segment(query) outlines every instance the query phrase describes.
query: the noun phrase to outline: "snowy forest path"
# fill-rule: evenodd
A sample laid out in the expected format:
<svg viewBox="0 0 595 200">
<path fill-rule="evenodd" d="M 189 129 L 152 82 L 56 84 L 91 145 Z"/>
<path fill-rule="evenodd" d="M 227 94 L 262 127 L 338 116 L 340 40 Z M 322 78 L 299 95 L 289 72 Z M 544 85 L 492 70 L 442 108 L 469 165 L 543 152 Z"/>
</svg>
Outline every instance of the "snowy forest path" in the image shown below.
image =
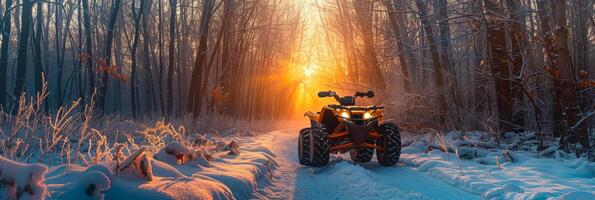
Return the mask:
<svg viewBox="0 0 595 200">
<path fill-rule="evenodd" d="M 411 168 L 400 163 L 393 167 L 380 167 L 376 161 L 362 164 L 355 164 L 346 155 L 332 156 L 329 165 L 323 168 L 313 168 L 300 166 L 297 155 L 297 135 L 299 128 L 290 128 L 272 132 L 260 137 L 262 144 L 271 150 L 276 156 L 276 160 L 279 165 L 275 173 L 273 183 L 269 186 L 261 189 L 260 193 L 270 199 L 482 199 L 477 196 L 429 175 Z"/>
</svg>

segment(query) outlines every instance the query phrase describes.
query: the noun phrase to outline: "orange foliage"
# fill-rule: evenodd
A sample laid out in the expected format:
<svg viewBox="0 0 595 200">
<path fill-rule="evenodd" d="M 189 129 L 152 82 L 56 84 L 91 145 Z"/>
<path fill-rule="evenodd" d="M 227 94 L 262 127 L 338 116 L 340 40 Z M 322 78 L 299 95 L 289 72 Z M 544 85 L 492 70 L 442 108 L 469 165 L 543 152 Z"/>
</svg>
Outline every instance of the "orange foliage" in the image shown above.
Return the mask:
<svg viewBox="0 0 595 200">
<path fill-rule="evenodd" d="M 223 87 L 222 86 L 218 86 L 214 88 L 213 89 L 211 93 L 211 101 L 215 104 L 222 105 L 226 103 L 229 97 L 229 93 L 227 93 L 225 92 Z"/>
<path fill-rule="evenodd" d="M 589 77 L 589 76 L 588 72 L 587 72 L 583 70 L 579 70 L 579 78 L 584 79 L 588 79 Z"/>
<path fill-rule="evenodd" d="M 81 52 L 77 55 L 77 59 L 79 63 L 85 63 L 89 60 L 90 56 L 85 53 Z"/>
<path fill-rule="evenodd" d="M 112 77 L 116 80 L 121 81 L 127 81 L 128 79 L 129 78 L 125 75 L 118 72 L 118 66 L 108 66 L 107 60 L 100 58 L 96 61 L 98 66 L 96 70 L 100 73 L 104 73 L 104 72 L 108 74 L 108 76 Z"/>
<path fill-rule="evenodd" d="M 584 89 L 595 88 L 595 81 L 591 80 L 581 80 L 580 82 L 579 80 L 578 86 L 580 89 Z"/>
</svg>

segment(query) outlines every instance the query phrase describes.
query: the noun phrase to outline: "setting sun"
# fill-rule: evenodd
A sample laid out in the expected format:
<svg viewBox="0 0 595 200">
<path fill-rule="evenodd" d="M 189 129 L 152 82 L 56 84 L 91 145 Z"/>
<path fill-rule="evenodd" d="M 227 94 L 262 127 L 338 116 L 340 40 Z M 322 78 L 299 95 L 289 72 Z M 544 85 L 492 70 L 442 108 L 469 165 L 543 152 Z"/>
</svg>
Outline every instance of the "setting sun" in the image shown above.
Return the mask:
<svg viewBox="0 0 595 200">
<path fill-rule="evenodd" d="M 316 72 L 314 68 L 310 67 L 302 69 L 304 70 L 304 75 L 308 78 L 312 77 L 315 73 Z"/>
</svg>

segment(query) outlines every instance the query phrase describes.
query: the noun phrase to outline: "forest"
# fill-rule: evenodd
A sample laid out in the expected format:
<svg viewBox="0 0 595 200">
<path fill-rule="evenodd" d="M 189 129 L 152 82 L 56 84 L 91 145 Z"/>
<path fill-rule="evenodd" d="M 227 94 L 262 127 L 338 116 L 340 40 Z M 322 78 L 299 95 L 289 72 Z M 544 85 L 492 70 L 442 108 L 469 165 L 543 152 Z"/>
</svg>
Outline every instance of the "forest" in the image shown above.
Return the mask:
<svg viewBox="0 0 595 200">
<path fill-rule="evenodd" d="M 203 140 L 202 132 L 228 133 L 217 125 L 226 124 L 243 137 L 253 133 L 238 131 L 244 123 L 253 126 L 307 122 L 303 114 L 333 102 L 318 98 L 316 92 L 333 90 L 342 95 L 350 95 L 356 92 L 375 91 L 375 98 L 359 100 L 358 104 L 384 105 L 385 120 L 398 124 L 402 132 L 417 136 L 427 134 L 442 140 L 441 145 L 428 145 L 426 153 L 433 148 L 459 156 L 459 149 L 446 148 L 444 134 L 452 132 L 485 132 L 485 143 L 473 143 L 474 147 L 502 148 L 511 135 L 520 136 L 509 148 L 516 149 L 527 143 L 536 144 L 523 150 L 556 157 L 595 159 L 595 0 L 0 0 L 0 125 L 0 156 L 24 163 L 64 164 L 81 163 L 88 165 L 114 161 L 119 168 L 124 148 L 133 157 L 128 164 L 147 162 L 145 151 L 169 148 L 176 152 L 187 147 L 171 147 L 171 140 L 187 146 Z M 236 139 L 213 146 L 235 155 Z M 11 163 L 0 158 L 0 190 L 4 163 Z M 501 169 L 500 153 L 492 164 Z M 184 156 L 171 162 L 185 163 Z M 232 198 L 245 199 L 233 191 Z"/>
<path fill-rule="evenodd" d="M 593 74 L 594 8 L 591 0 L 473 0 L 357 1 L 339 0 L 317 1 L 261 0 L 248 1 L 226 0 L 174 0 L 164 1 L 142 0 L 4 0 L 2 4 L 2 41 L 0 53 L 0 101 L 5 112 L 16 113 L 22 94 L 26 99 L 46 91 L 42 109 L 51 113 L 80 99 L 81 108 L 91 101 L 95 102 L 94 115 L 165 116 L 173 118 L 190 114 L 195 117 L 218 115 L 226 118 L 242 120 L 294 118 L 315 102 L 313 95 L 317 90 L 332 89 L 352 92 L 356 90 L 374 90 L 383 94 L 377 101 L 387 104 L 394 119 L 410 129 L 518 131 L 532 130 L 548 136 L 561 137 L 563 145 L 580 143 L 583 148 L 589 148 L 588 133 L 593 137 Z"/>
</svg>

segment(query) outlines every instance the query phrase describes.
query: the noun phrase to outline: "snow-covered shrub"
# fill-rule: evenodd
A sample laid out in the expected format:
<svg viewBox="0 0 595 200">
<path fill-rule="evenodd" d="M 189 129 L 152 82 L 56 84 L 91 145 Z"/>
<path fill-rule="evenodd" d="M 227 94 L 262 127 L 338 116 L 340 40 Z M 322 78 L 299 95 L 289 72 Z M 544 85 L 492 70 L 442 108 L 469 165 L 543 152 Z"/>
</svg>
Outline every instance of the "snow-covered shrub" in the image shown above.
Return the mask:
<svg viewBox="0 0 595 200">
<path fill-rule="evenodd" d="M 116 165 L 115 170 L 116 175 L 123 173 L 123 174 L 141 178 L 148 181 L 152 181 L 153 179 L 151 160 L 150 152 L 146 148 L 142 148 L 137 151 L 128 157 L 118 165 Z"/>
<path fill-rule="evenodd" d="M 230 142 L 223 146 L 217 149 L 220 151 L 229 151 L 228 155 L 236 155 L 236 156 L 240 154 L 239 148 L 239 144 L 234 140 L 231 140 Z"/>
<path fill-rule="evenodd" d="M 160 148 L 164 147 L 168 142 L 173 141 L 182 141 L 182 138 L 185 133 L 185 127 L 181 126 L 176 129 L 172 124 L 164 121 L 157 121 L 153 127 L 147 127 L 143 130 L 137 132 L 142 134 L 144 138 L 144 142 L 149 146 Z"/>
<path fill-rule="evenodd" d="M 16 200 L 17 199 L 44 199 L 47 192 L 46 186 L 43 182 L 44 180 L 44 176 L 48 169 L 44 166 L 40 164 L 24 164 L 9 160 L 0 156 L 0 199 Z"/>
<path fill-rule="evenodd" d="M 231 136 L 244 137 L 256 136 L 256 133 L 252 131 L 246 129 L 234 128 L 229 128 L 231 129 L 226 129 L 218 132 L 219 135 L 223 137 Z"/>
<path fill-rule="evenodd" d="M 203 135 L 198 134 L 194 140 L 193 145 L 200 146 L 210 145 L 214 143 L 212 141 L 208 139 Z"/>
<path fill-rule="evenodd" d="M 165 162 L 171 164 L 184 164 L 190 161 L 196 160 L 199 156 L 198 152 L 196 152 L 189 148 L 179 143 L 175 142 L 169 144 L 163 148 L 157 153 L 154 156 L 154 158 L 160 161 Z"/>
<path fill-rule="evenodd" d="M 72 186 L 69 191 L 64 194 L 61 198 L 76 199 L 91 199 L 104 200 L 104 193 L 111 188 L 111 182 L 108 176 L 102 172 L 98 171 L 91 170 L 87 170 Z"/>
</svg>

